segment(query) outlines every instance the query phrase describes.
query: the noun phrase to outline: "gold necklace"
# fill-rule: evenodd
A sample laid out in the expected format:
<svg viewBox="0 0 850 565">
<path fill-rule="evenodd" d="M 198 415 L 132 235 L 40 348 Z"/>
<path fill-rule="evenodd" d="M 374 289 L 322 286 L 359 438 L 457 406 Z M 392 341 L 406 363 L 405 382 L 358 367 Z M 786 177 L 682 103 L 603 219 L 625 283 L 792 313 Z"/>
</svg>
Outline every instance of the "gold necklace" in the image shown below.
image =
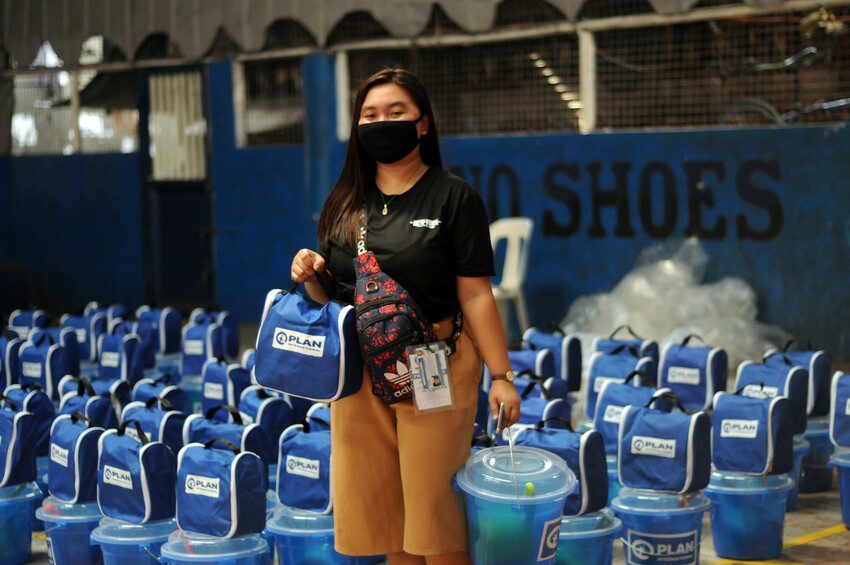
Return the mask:
<svg viewBox="0 0 850 565">
<path fill-rule="evenodd" d="M 384 194 L 381 190 L 376 181 L 376 186 L 378 186 L 380 196 L 383 204 L 382 215 L 386 216 L 388 213 L 388 205 L 394 199 L 398 196 L 406 191 L 408 187 L 407 186 L 410 181 L 422 168 L 422 164 L 420 164 L 408 177 L 403 185 L 401 190 L 391 196 L 389 200 L 384 200 Z"/>
</svg>

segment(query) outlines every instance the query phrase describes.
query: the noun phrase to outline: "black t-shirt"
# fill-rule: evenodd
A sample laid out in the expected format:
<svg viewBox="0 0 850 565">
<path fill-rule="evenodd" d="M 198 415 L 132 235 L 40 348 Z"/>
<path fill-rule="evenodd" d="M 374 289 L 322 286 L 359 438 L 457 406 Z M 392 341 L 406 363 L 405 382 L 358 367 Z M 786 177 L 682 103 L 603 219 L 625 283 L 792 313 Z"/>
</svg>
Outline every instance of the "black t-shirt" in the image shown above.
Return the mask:
<svg viewBox="0 0 850 565">
<path fill-rule="evenodd" d="M 374 253 L 381 269 L 407 289 L 429 322 L 439 321 L 455 313 L 459 309 L 455 276 L 479 277 L 495 275 L 487 214 L 480 196 L 462 179 L 443 170 L 431 167 L 408 191 L 393 198 L 383 197 L 388 203 L 388 215 L 382 215 L 383 202 L 375 182 L 367 189 L 366 201 L 368 214 L 367 249 Z M 335 286 L 333 298 L 349 304 L 353 303 L 355 276 L 353 261 L 356 253 L 354 247 L 342 247 L 333 238 L 326 249 L 320 242 L 319 249 L 334 277 Z"/>
</svg>

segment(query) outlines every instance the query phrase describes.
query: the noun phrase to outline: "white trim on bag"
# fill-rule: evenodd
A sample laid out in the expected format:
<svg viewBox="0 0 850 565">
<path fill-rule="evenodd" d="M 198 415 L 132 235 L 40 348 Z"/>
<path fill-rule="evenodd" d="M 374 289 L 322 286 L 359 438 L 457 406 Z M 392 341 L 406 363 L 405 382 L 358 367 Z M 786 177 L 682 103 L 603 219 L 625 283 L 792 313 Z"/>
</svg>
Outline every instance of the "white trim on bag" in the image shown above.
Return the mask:
<svg viewBox="0 0 850 565">
<path fill-rule="evenodd" d="M 773 410 L 779 400 L 788 400 L 781 397 L 776 397 L 769 403 L 767 414 L 767 459 L 761 473 L 762 475 L 768 472 L 772 466 L 775 455 L 773 436 L 773 424 L 772 420 L 773 416 Z"/>
<path fill-rule="evenodd" d="M 47 353 L 45 360 L 45 379 L 46 389 L 49 395 L 52 399 L 53 395 L 53 380 L 51 363 L 54 352 L 62 347 L 59 343 L 55 343 L 49 347 Z"/>
<path fill-rule="evenodd" d="M 144 402 L 138 401 L 132 401 L 125 406 L 122 411 L 121 415 L 119 419 L 119 423 L 123 423 L 125 421 L 127 412 L 132 408 L 139 408 L 143 409 L 147 407 Z"/>
<path fill-rule="evenodd" d="M 569 382 L 569 347 L 572 339 L 577 339 L 571 335 L 564 335 L 561 341 L 561 377 L 565 382 Z"/>
<path fill-rule="evenodd" d="M 662 346 L 659 357 L 657 381 L 659 385 L 669 385 L 668 378 L 668 373 L 666 365 L 668 355 L 670 348 L 676 344 L 672 341 L 668 341 Z"/>
<path fill-rule="evenodd" d="M 683 488 L 678 494 L 683 494 L 687 493 L 693 481 L 693 468 L 694 464 L 693 459 L 694 434 L 697 420 L 700 416 L 705 415 L 705 412 L 699 411 L 694 414 L 689 416 L 689 425 L 688 440 L 686 446 L 686 476 Z"/>
<path fill-rule="evenodd" d="M 714 394 L 714 375 L 713 364 L 715 357 L 725 350 L 719 347 L 714 347 L 709 352 L 706 361 L 706 400 L 703 407 L 704 410 L 710 407 L 710 400 Z M 728 361 L 727 363 L 727 369 L 728 367 Z"/>
<path fill-rule="evenodd" d="M 25 411 L 23 409 L 15 414 L 13 420 L 12 433 L 7 443 L 7 450 L 6 463 L 2 480 L 0 480 L 0 485 L 6 485 L 12 470 L 15 441 L 16 441 L 18 432 L 18 424 L 21 417 L 26 416 L 32 416 L 31 412 Z"/>
<path fill-rule="evenodd" d="M 618 430 L 618 444 L 617 469 L 618 481 L 624 486 L 629 486 L 622 480 L 623 440 L 624 430 L 626 426 L 627 419 L 632 407 L 631 405 L 626 405 L 623 410 Z"/>
<path fill-rule="evenodd" d="M 90 362 L 97 361 L 98 357 L 97 340 L 103 333 L 102 331 L 99 335 L 96 329 L 97 323 L 101 320 L 103 320 L 105 325 L 105 315 L 101 313 L 95 313 L 90 317 L 89 324 L 90 325 L 88 338 L 89 346 L 89 356 L 88 361 Z"/>
<path fill-rule="evenodd" d="M 224 539 L 231 539 L 238 529 L 238 511 L 236 481 L 236 473 L 239 462 L 243 456 L 252 456 L 256 457 L 262 461 L 257 455 L 252 452 L 247 452 L 243 451 L 236 455 L 231 462 L 230 471 L 231 476 L 230 485 L 230 498 L 231 520 L 231 527 L 228 533 L 224 536 Z"/>
<path fill-rule="evenodd" d="M 191 428 L 190 423 L 196 419 L 204 417 L 199 414 L 190 414 L 186 419 L 183 425 L 182 433 L 184 446 L 190 444 L 189 440 L 191 432 Z"/>
<path fill-rule="evenodd" d="M 829 429 L 829 436 L 831 441 L 834 446 L 839 447 L 839 444 L 836 440 L 834 433 L 834 424 L 837 417 L 836 407 L 838 383 L 843 373 L 837 370 L 833 374 L 830 385 L 830 406 Z"/>
<path fill-rule="evenodd" d="M 12 348 L 17 344 L 19 372 L 21 371 L 20 352 L 22 347 L 25 342 L 18 337 L 15 337 L 7 342 L 5 353 L 5 362 L 4 362 L 6 377 L 6 383 L 7 387 L 15 383 L 10 382 L 12 378 L 11 371 Z"/>
<path fill-rule="evenodd" d="M 205 347 L 206 351 L 205 352 L 207 359 L 217 359 L 214 353 L 213 340 L 213 333 L 216 333 L 220 327 L 216 322 L 212 322 L 206 327 Z"/>
<path fill-rule="evenodd" d="M 585 512 L 589 503 L 589 488 L 587 482 L 587 473 L 585 467 L 585 453 L 587 440 L 589 439 L 589 432 L 586 432 L 580 435 L 579 452 L 579 468 L 581 476 L 580 485 L 582 497 L 581 506 L 578 514 L 581 515 Z"/>
<path fill-rule="evenodd" d="M 742 375 L 743 369 L 747 366 L 754 364 L 752 360 L 746 360 L 741 362 L 738 367 L 736 371 L 736 375 L 734 389 L 736 392 L 740 388 L 739 383 Z"/>
<path fill-rule="evenodd" d="M 126 347 L 129 342 L 136 341 L 136 348 L 141 348 L 141 337 L 136 333 L 129 333 L 123 336 L 121 350 L 121 380 L 128 381 L 128 372 L 130 356 Z"/>
<path fill-rule="evenodd" d="M 250 348 L 244 351 L 242 355 L 240 360 L 241 366 L 247 370 L 247 360 L 252 352 L 256 355 L 256 349 Z"/>
<path fill-rule="evenodd" d="M 242 366 L 237 363 L 233 363 L 226 366 L 225 370 L 226 390 L 226 399 L 228 404 L 234 407 L 238 407 L 239 399 L 236 399 L 235 392 L 235 388 L 232 376 L 231 375 L 232 371 L 237 370 L 242 370 Z"/>
<path fill-rule="evenodd" d="M 105 437 L 115 434 L 117 435 L 117 429 L 108 429 L 98 438 L 98 450 L 97 473 L 98 483 L 102 479 L 101 468 L 101 458 L 103 451 L 103 445 Z M 101 490 L 99 484 L 96 493 L 96 499 L 100 512 L 105 515 L 101 501 Z"/>
<path fill-rule="evenodd" d="M 79 453 L 81 444 L 82 444 L 88 434 L 95 431 L 105 432 L 104 428 L 97 426 L 92 426 L 83 431 L 76 439 L 74 451 L 74 464 L 75 494 L 72 500 L 65 501 L 73 504 L 77 503 L 80 493 L 80 477 L 81 473 L 79 468 L 80 464 Z M 99 452 L 98 454 L 98 462 L 99 460 Z"/>
<path fill-rule="evenodd" d="M 594 407 L 594 414 L 590 414 L 588 411 L 589 405 L 590 395 L 594 394 L 598 400 L 598 395 L 593 391 L 594 385 L 594 376 L 600 376 L 598 375 L 594 375 L 594 366 L 598 359 L 604 356 L 603 352 L 594 351 L 588 361 L 588 372 L 587 385 L 585 395 L 584 412 L 587 418 L 593 418 L 595 411 L 595 404 Z"/>
<path fill-rule="evenodd" d="M 810 359 L 808 371 L 809 379 L 809 395 L 807 403 L 807 415 L 811 414 L 812 410 L 814 409 L 816 392 L 815 385 L 815 376 L 814 372 L 816 359 L 820 356 L 823 356 L 824 352 L 819 350 L 813 353 Z"/>
<path fill-rule="evenodd" d="M 141 446 L 137 453 L 140 470 L 140 477 L 139 481 L 142 492 L 144 505 L 145 505 L 145 514 L 140 524 L 144 524 L 149 521 L 152 513 L 152 507 L 147 479 L 147 474 L 144 462 L 144 454 L 149 447 L 159 445 L 159 442 L 148 441 L 150 442 Z"/>
</svg>

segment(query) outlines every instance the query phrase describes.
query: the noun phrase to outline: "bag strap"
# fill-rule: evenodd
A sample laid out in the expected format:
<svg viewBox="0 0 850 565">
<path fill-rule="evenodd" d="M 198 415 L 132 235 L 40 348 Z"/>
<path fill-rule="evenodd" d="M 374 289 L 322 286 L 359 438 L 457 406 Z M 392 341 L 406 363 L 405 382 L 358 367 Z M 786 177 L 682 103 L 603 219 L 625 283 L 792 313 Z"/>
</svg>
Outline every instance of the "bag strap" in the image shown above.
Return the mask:
<svg viewBox="0 0 850 565">
<path fill-rule="evenodd" d="M 673 403 L 680 411 L 686 414 L 693 414 L 685 409 L 679 398 L 674 394 L 670 392 L 665 392 L 658 394 L 659 393 L 654 394 L 644 407 L 649 409 L 656 401 L 664 399 L 669 401 Z"/>
<path fill-rule="evenodd" d="M 358 235 L 356 241 L 356 254 L 359 256 L 367 252 L 366 241 L 368 226 L 368 215 L 365 200 L 359 212 L 359 224 Z"/>
<path fill-rule="evenodd" d="M 702 337 L 697 334 L 693 333 L 689 334 L 682 340 L 681 345 L 683 346 L 687 346 L 690 341 L 694 338 L 699 339 L 699 340 L 704 346 L 708 347 L 708 345 Z"/>
<path fill-rule="evenodd" d="M 608 339 L 613 339 L 620 331 L 624 329 L 628 331 L 631 336 L 638 340 L 642 340 L 643 338 L 636 334 L 630 326 L 626 325 L 622 325 L 618 327 L 610 334 Z"/>
<path fill-rule="evenodd" d="M 219 436 L 208 441 L 204 445 L 204 449 L 210 449 L 217 442 L 218 442 L 224 445 L 237 456 L 242 450 L 236 445 L 232 442 L 224 437 Z"/>
<path fill-rule="evenodd" d="M 764 355 L 762 359 L 762 363 L 765 363 L 771 356 L 776 355 L 781 355 L 784 363 L 788 366 L 793 366 L 793 364 L 787 356 L 784 351 L 777 351 L 770 354 Z"/>
<path fill-rule="evenodd" d="M 77 394 L 79 396 L 83 396 L 86 394 L 91 397 L 97 396 L 89 380 L 83 377 L 74 377 L 74 379 L 78 381 Z"/>
<path fill-rule="evenodd" d="M 18 412 L 18 407 L 16 403 L 9 397 L 2 393 L 0 393 L 0 401 L 5 401 L 14 412 Z"/>
<path fill-rule="evenodd" d="M 553 396 L 551 392 L 547 389 L 541 381 L 536 380 L 532 380 L 526 386 L 520 394 L 520 398 L 523 400 L 527 399 L 528 396 L 535 386 L 539 386 L 540 389 L 543 396 L 546 400 L 552 400 Z"/>
<path fill-rule="evenodd" d="M 42 387 L 38 383 L 34 382 L 30 382 L 25 384 L 20 385 L 21 390 L 27 391 L 28 390 L 39 391 L 43 391 Z"/>
<path fill-rule="evenodd" d="M 763 390 L 765 386 L 765 382 L 760 381 L 752 383 L 745 385 L 734 392 L 733 394 L 737 395 L 741 395 L 747 386 L 758 385 L 760 386 L 760 390 L 764 391 Z"/>
<path fill-rule="evenodd" d="M 174 405 L 166 398 L 154 397 L 150 397 L 145 403 L 145 408 L 152 408 L 158 402 L 161 409 L 165 411 L 170 411 L 175 410 Z"/>
<path fill-rule="evenodd" d="M 81 420 L 87 423 L 88 427 L 93 427 L 93 423 L 82 413 L 78 411 L 74 411 L 70 414 L 70 418 L 73 423 L 76 423 Z"/>
<path fill-rule="evenodd" d="M 119 426 L 116 431 L 116 435 L 123 436 L 125 433 L 127 426 L 132 423 L 134 426 L 138 435 L 139 440 L 142 445 L 146 445 L 150 443 L 150 440 L 144 432 L 138 420 L 132 419 L 128 419 Z"/>
<path fill-rule="evenodd" d="M 224 404 L 220 404 L 207 410 L 204 416 L 206 420 L 212 419 L 213 415 L 221 409 L 223 409 L 230 413 L 233 418 L 234 422 L 240 425 L 244 425 L 242 417 L 238 410 L 234 407 L 229 405 Z"/>
<path fill-rule="evenodd" d="M 559 334 L 564 337 L 567 335 L 564 331 L 558 324 L 551 320 L 546 323 L 545 330 L 551 333 L 555 333 Z"/>
<path fill-rule="evenodd" d="M 454 316 L 452 333 L 445 341 L 449 356 L 456 351 L 456 345 L 461 333 L 463 329 L 463 319 L 461 311 L 459 310 Z"/>
<path fill-rule="evenodd" d="M 624 379 L 623 384 L 628 384 L 635 376 L 639 376 L 642 378 L 649 380 L 649 375 L 645 371 L 639 370 L 634 370 L 629 373 L 627 377 Z"/>
<path fill-rule="evenodd" d="M 153 383 L 160 384 L 170 385 L 173 381 L 173 375 L 171 371 L 167 371 L 162 373 L 157 377 L 153 379 Z"/>
<path fill-rule="evenodd" d="M 637 350 L 634 346 L 625 344 L 621 344 L 608 352 L 609 355 L 615 355 L 627 350 L 635 357 L 639 358 L 639 354 Z"/>
<path fill-rule="evenodd" d="M 487 448 L 495 446 L 495 440 L 490 435 L 486 434 L 481 434 L 472 438 L 472 447 L 481 446 Z"/>
<path fill-rule="evenodd" d="M 255 390 L 256 395 L 258 398 L 265 399 L 272 398 L 272 395 L 267 392 L 264 387 L 260 387 L 256 389 Z"/>
<path fill-rule="evenodd" d="M 535 430 L 542 430 L 545 426 L 546 422 L 553 420 L 558 421 L 566 425 L 566 429 L 571 432 L 575 433 L 575 432 L 569 419 L 557 415 L 555 416 L 551 416 L 537 422 L 534 427 Z"/>
</svg>

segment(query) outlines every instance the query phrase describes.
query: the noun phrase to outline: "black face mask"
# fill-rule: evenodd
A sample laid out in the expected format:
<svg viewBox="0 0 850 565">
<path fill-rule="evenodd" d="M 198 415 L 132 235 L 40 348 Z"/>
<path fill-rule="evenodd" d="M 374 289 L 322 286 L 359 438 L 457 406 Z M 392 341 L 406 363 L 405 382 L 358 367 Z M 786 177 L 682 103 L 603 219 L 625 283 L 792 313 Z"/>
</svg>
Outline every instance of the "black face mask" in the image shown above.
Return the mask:
<svg viewBox="0 0 850 565">
<path fill-rule="evenodd" d="M 388 164 L 395 163 L 412 152 L 419 143 L 416 125 L 421 120 L 424 114 L 415 120 L 395 120 L 381 121 L 358 125 L 356 129 L 358 139 L 362 147 L 369 156 L 379 163 Z"/>
</svg>

